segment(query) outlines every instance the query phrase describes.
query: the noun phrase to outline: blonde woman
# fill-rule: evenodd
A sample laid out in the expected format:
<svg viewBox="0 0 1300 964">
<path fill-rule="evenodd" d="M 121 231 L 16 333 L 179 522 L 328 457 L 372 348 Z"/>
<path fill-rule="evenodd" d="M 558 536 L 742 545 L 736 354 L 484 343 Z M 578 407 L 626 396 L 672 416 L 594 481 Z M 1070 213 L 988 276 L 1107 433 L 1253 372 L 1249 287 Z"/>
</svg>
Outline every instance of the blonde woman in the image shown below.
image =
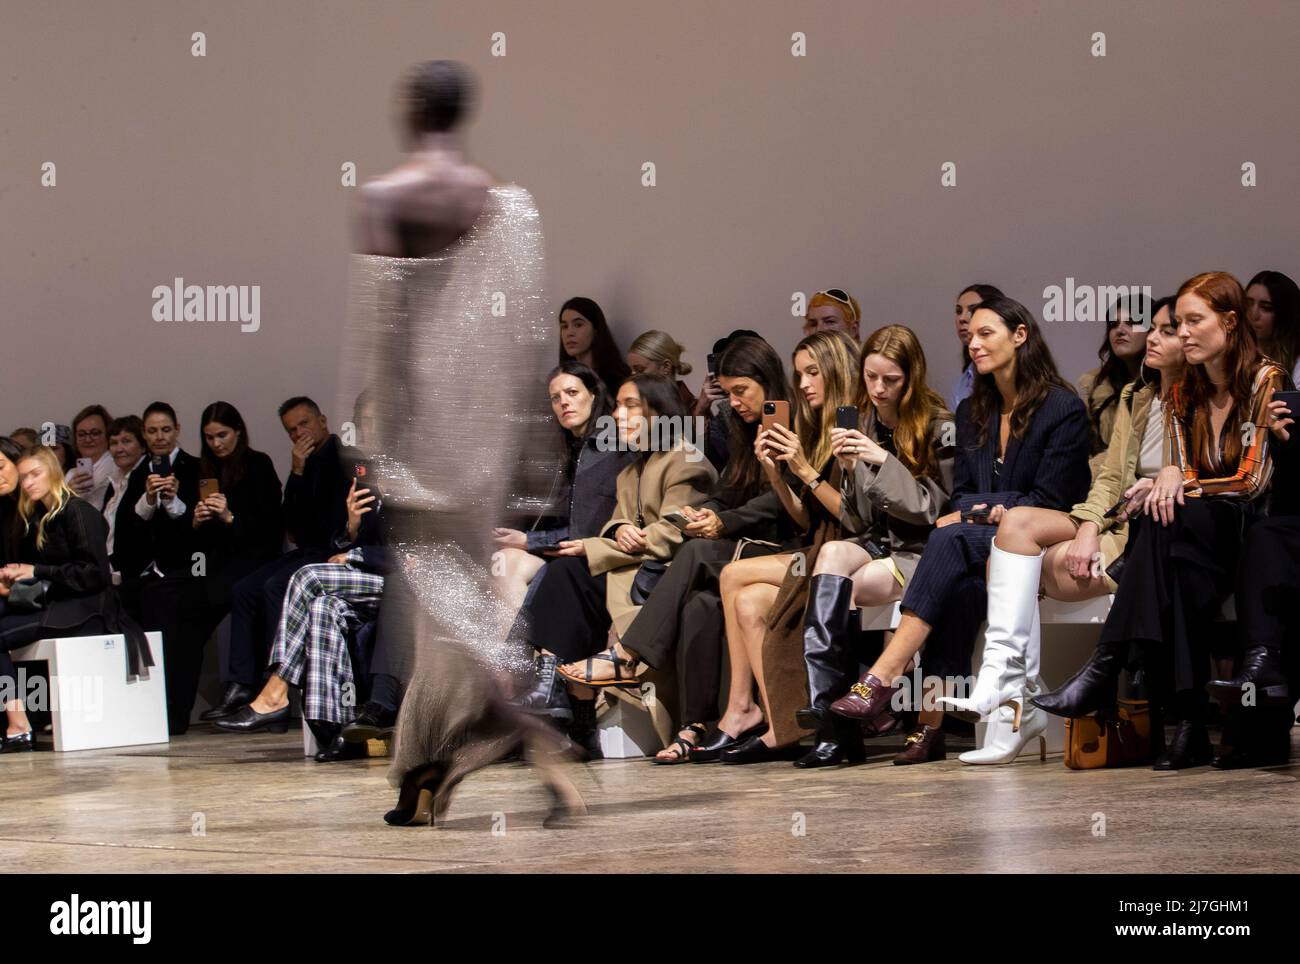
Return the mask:
<svg viewBox="0 0 1300 964">
<path fill-rule="evenodd" d="M 645 332 L 636 338 L 629 349 L 626 360 L 633 374 L 650 374 L 670 379 L 674 384 L 683 408 L 687 411 L 696 414 L 697 397 L 680 378 L 692 372 L 694 366 L 680 358 L 686 349 L 670 335 L 657 329 Z"/>
<path fill-rule="evenodd" d="M 16 462 L 19 490 L 18 508 L 22 534 L 17 560 L 0 569 L 0 675 L 15 676 L 10 651 L 49 636 L 65 636 L 88 632 L 127 633 L 131 673 L 136 674 L 153 664 L 141 631 L 122 614 L 112 587 L 106 546 L 107 526 L 101 514 L 89 503 L 75 495 L 67 485 L 59 462 L 53 450 L 42 446 L 24 451 Z M 3 749 L 8 752 L 32 749 L 32 735 L 20 699 L 6 705 L 9 718 Z"/>
</svg>

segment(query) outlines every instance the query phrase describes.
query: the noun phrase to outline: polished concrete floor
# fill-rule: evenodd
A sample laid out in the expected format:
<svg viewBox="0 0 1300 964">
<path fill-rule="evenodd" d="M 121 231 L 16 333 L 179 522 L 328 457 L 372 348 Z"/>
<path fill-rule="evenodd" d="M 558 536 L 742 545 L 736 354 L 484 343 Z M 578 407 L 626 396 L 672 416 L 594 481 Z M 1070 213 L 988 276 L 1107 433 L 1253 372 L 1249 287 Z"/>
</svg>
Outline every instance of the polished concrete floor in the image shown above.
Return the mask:
<svg viewBox="0 0 1300 964">
<path fill-rule="evenodd" d="M 543 829 L 545 798 L 531 771 L 514 763 L 496 764 L 465 781 L 441 827 L 389 828 L 380 818 L 393 801 L 383 758 L 322 765 L 301 757 L 301 734 L 233 736 L 198 727 L 169 745 L 63 754 L 48 752 L 0 756 L 0 846 L 7 872 L 536 872 L 540 871 L 705 872 L 957 871 L 1182 873 L 1300 871 L 1300 746 L 1291 766 L 1229 773 L 1204 768 L 1172 774 L 1140 769 L 1082 772 L 1067 771 L 1059 756 L 997 768 L 968 768 L 955 761 L 911 767 L 893 767 L 888 745 L 873 743 L 874 764 L 837 770 L 799 771 L 787 764 L 653 766 L 643 761 L 608 761 L 569 769 L 591 812 L 559 829 Z"/>
</svg>

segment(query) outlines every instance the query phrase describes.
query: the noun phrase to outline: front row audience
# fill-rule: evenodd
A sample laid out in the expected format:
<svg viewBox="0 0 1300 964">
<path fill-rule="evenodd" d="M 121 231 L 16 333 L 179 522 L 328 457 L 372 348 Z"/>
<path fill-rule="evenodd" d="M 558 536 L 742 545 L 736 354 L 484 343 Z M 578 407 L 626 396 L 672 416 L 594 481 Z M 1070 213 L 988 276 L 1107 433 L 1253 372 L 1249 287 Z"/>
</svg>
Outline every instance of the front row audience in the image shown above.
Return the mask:
<svg viewBox="0 0 1300 964">
<path fill-rule="evenodd" d="M 977 714 L 988 723 L 981 746 L 958 757 L 965 764 L 1008 764 L 1043 739 L 1047 714 L 1113 716 L 1121 673 L 1140 674 L 1156 718 L 1175 724 L 1169 745 L 1152 726 L 1155 768 L 1259 766 L 1287 762 L 1300 667 L 1292 593 L 1300 580 L 1300 468 L 1291 404 L 1300 328 L 1294 282 L 1263 271 L 1245 288 L 1224 272 L 1190 278 L 1172 298 L 1110 305 L 1100 367 L 1081 380 L 1082 399 L 1061 376 L 1034 315 L 990 284 L 963 288 L 955 310 L 965 366 L 952 411 L 927 382 L 926 357 L 913 330 L 888 324 L 858 342 L 859 306 L 839 288 L 814 297 L 788 380 L 778 354 L 750 330 L 719 341 L 698 397 L 678 377 L 692 370 L 672 336 L 646 331 L 622 358 L 596 302 L 571 298 L 560 312 L 560 363 L 546 382 L 563 464 L 544 516 L 527 528 L 495 529 L 497 586 L 537 654 L 535 682 L 512 697 L 561 728 L 587 757 L 600 756 L 596 693 L 671 682 L 682 726 L 655 764 L 792 762 L 802 769 L 864 762 L 864 737 L 909 732 L 895 765 L 945 759 L 945 709 Z M 294 687 L 323 762 L 364 755 L 363 740 L 391 733 L 402 696 L 381 607 L 386 573 L 402 559 L 390 545 L 364 448 L 346 451 L 313 400 L 297 395 L 279 407 L 292 467 L 285 486 L 232 404 L 215 401 L 200 416 L 198 458 L 180 448 L 180 421 L 164 401 L 122 419 L 89 405 L 67 425 L 0 436 L 0 678 L 6 682 L 3 753 L 33 749 L 33 735 L 11 652 L 49 635 L 124 634 L 128 675 L 147 675 L 156 660 L 143 630 L 161 631 L 170 732 L 187 731 L 206 644 L 220 625 L 222 698 L 201 716 L 227 732 L 286 731 Z M 1040 595 L 1071 602 L 1115 594 L 1093 657 L 1054 693 L 1040 680 Z M 899 603 L 902 619 L 886 638 L 860 631 L 856 612 Z M 1214 620 L 1223 600 L 1236 592 L 1237 632 Z M 1217 758 L 1209 740 L 1213 696 L 1224 722 Z M 980 668 L 968 693 L 972 644 L 985 620 Z M 355 421 L 369 424 L 364 394 Z"/>
</svg>

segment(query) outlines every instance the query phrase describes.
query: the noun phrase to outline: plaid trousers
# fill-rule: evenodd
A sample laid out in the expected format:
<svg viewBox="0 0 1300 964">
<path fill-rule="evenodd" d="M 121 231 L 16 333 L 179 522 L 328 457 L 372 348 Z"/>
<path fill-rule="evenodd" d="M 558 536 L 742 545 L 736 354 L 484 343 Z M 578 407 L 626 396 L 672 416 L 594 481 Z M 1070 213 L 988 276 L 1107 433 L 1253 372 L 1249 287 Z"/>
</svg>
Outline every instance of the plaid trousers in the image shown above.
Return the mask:
<svg viewBox="0 0 1300 964">
<path fill-rule="evenodd" d="M 305 566 L 294 574 L 287 589 L 278 630 L 268 660 L 275 673 L 289 684 L 302 687 L 304 718 L 343 724 L 350 722 L 356 715 L 356 687 L 347 646 L 347 635 L 376 615 L 384 587 L 384 576 L 345 565 L 324 563 Z"/>
</svg>

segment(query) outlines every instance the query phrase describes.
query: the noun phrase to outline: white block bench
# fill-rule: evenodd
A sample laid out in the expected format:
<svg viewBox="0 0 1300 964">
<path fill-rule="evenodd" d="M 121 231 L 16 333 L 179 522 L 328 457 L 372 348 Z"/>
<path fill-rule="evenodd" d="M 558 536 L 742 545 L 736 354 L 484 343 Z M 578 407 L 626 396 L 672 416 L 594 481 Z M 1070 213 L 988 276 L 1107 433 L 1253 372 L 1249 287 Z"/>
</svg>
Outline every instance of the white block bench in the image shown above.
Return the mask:
<svg viewBox="0 0 1300 964">
<path fill-rule="evenodd" d="M 15 662 L 44 660 L 48 663 L 49 697 L 55 752 L 165 743 L 169 742 L 162 640 L 159 632 L 146 633 L 155 663 L 147 678 L 128 679 L 124 635 L 116 634 L 44 639 L 10 652 Z"/>
</svg>

